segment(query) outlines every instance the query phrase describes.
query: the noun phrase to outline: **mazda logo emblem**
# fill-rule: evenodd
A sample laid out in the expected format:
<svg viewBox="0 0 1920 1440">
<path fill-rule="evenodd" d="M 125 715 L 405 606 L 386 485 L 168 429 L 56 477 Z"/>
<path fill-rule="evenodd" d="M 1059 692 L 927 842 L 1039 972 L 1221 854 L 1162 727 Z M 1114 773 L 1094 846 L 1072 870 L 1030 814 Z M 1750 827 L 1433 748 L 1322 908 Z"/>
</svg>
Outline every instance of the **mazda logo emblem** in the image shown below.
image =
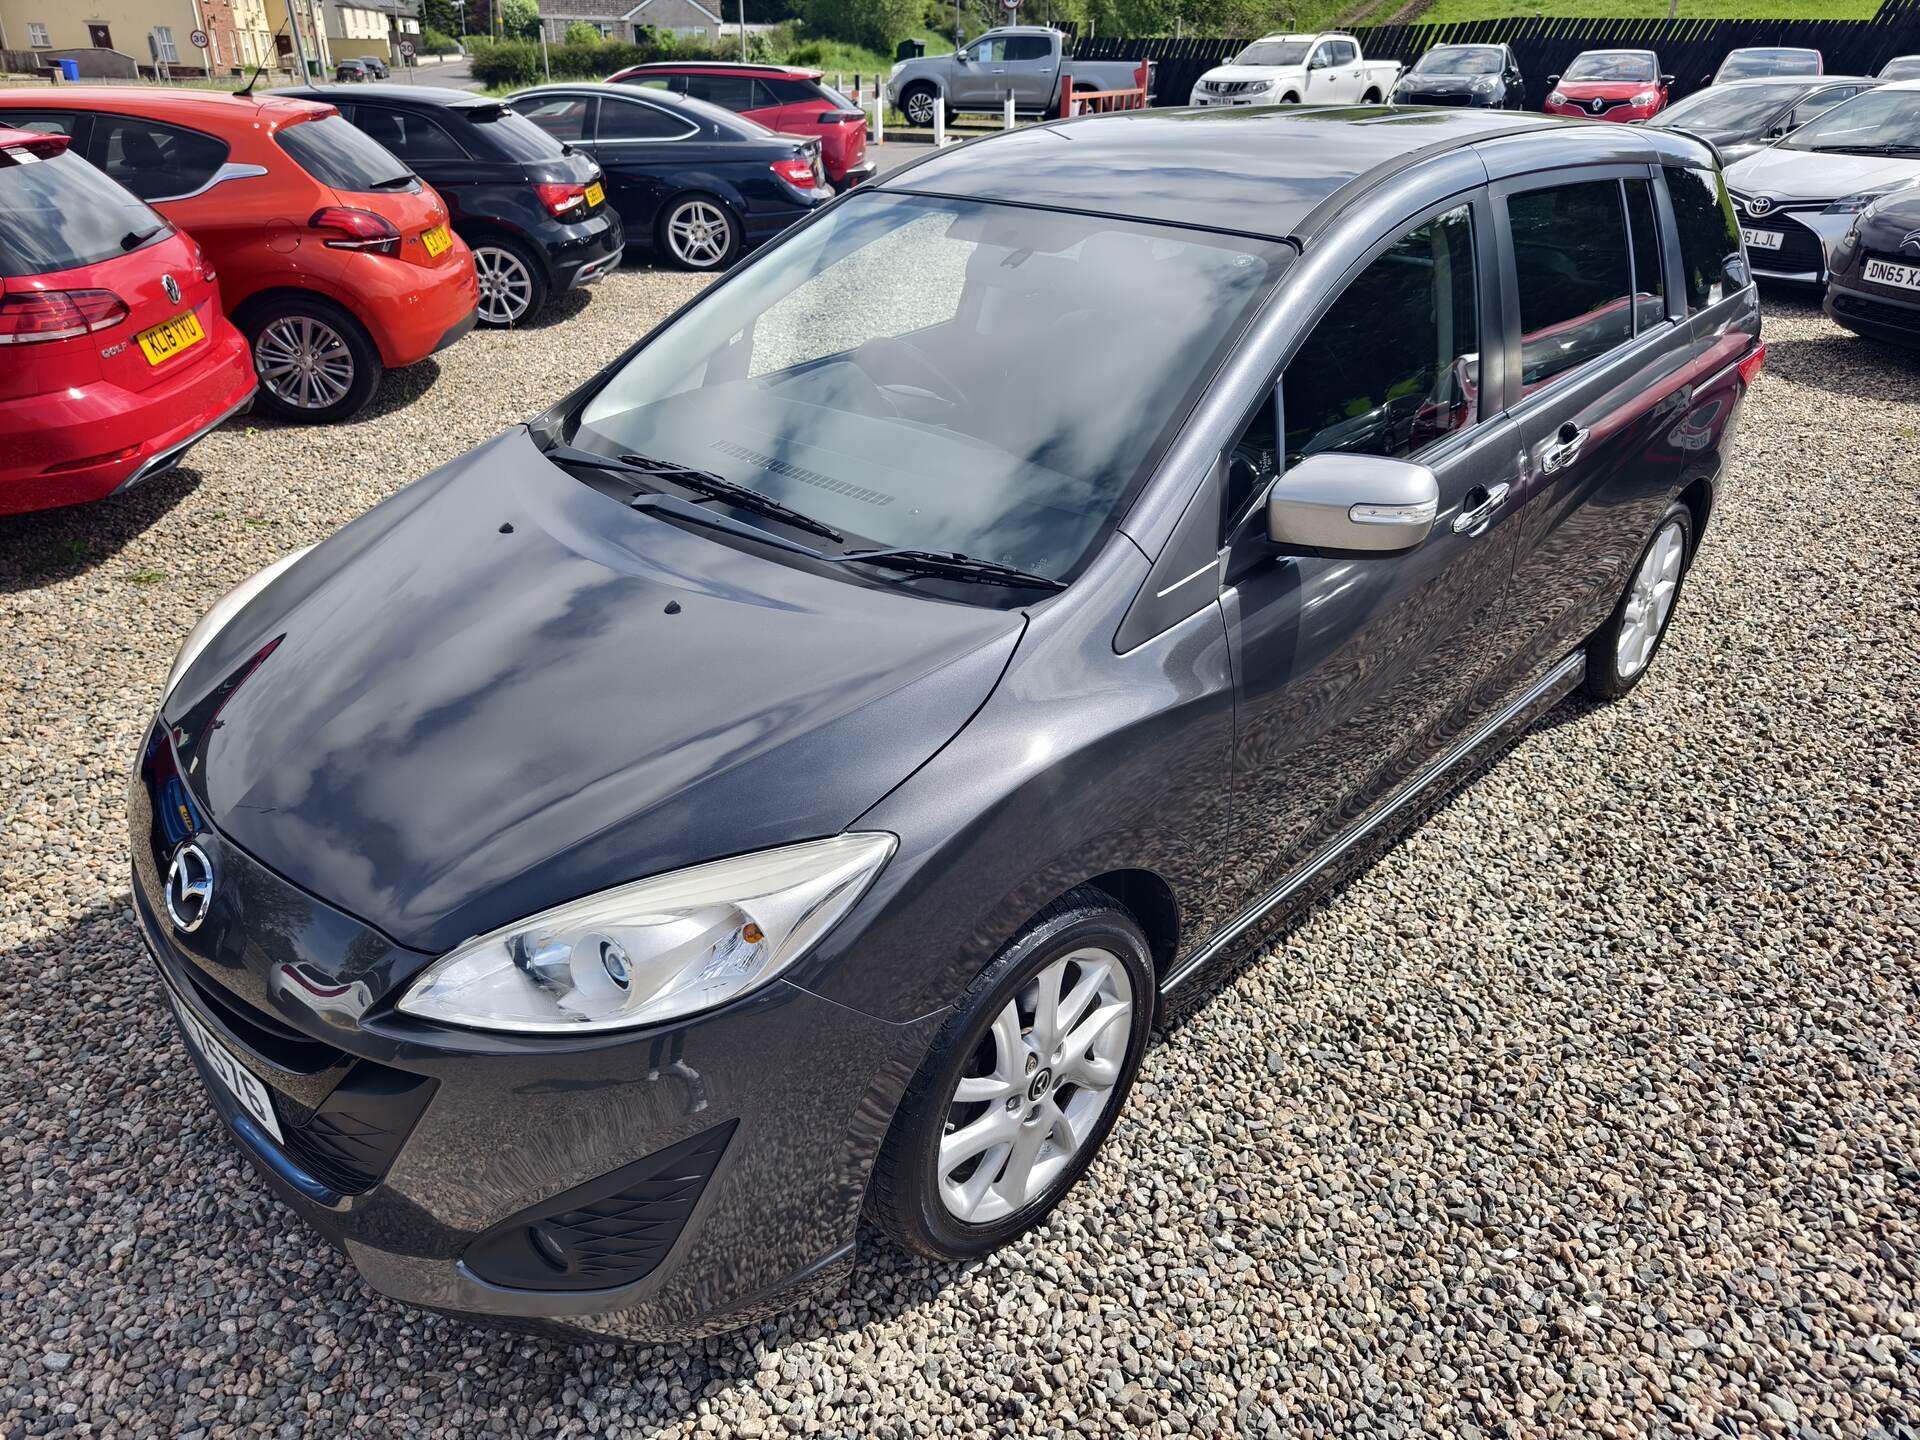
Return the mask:
<svg viewBox="0 0 1920 1440">
<path fill-rule="evenodd" d="M 161 278 L 163 288 L 170 302 L 177 304 L 181 302 L 181 291 L 179 285 L 171 274 L 163 274 Z"/>
<path fill-rule="evenodd" d="M 1749 200 L 1746 207 L 1751 215 L 1760 216 L 1768 214 L 1773 207 L 1774 203 L 1768 196 L 1757 196 Z"/>
<path fill-rule="evenodd" d="M 165 906 L 173 923 L 182 933 L 192 933 L 203 923 L 211 905 L 214 883 L 212 862 L 197 844 L 187 843 L 175 852 L 168 870 L 164 892 Z"/>
<path fill-rule="evenodd" d="M 1911 249 L 1920 253 L 1920 228 L 1904 235 L 1899 243 L 1899 249 Z"/>
</svg>

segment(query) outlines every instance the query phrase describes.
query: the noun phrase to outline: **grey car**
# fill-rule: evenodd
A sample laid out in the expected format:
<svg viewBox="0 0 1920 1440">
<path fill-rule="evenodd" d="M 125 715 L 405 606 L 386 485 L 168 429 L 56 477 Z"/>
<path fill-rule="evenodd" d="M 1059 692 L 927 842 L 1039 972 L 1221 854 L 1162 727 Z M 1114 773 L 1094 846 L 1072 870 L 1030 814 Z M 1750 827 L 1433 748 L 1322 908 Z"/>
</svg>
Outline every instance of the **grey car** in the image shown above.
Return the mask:
<svg viewBox="0 0 1920 1440">
<path fill-rule="evenodd" d="M 1682 130 L 1713 143 L 1727 166 L 1769 146 L 1840 103 L 1875 87 L 1880 80 L 1855 76 L 1773 77 L 1728 81 L 1703 89 L 1680 101 L 1645 122 L 1649 127 Z"/>
<path fill-rule="evenodd" d="M 1703 540 L 1761 350 L 1758 305 L 1711 150 L 1683 135 L 1501 112 L 1374 107 L 1136 114 L 1065 122 L 935 152 L 831 203 L 714 284 L 551 410 L 454 460 L 222 600 L 184 644 L 129 786 L 134 912 L 212 1102 L 263 1179 L 388 1296 L 482 1318 L 647 1340 L 730 1328 L 840 1281 L 865 1235 L 955 1262 L 1019 1241 L 1071 1191 L 1118 1122 L 1156 1027 L 1202 1002 L 1294 915 L 1564 694 L 1621 697 L 1649 673 Z"/>
<path fill-rule="evenodd" d="M 951 54 L 902 60 L 893 66 L 886 83 L 886 98 L 916 126 L 932 124 L 936 106 L 943 103 L 948 111 L 1000 111 L 1009 98 L 1021 114 L 1057 114 L 1064 70 L 1074 92 L 1117 90 L 1134 86 L 1140 61 L 1067 60 L 1063 34 L 1045 26 L 1010 26 L 991 30 Z M 1148 66 L 1150 96 L 1153 67 Z"/>
</svg>

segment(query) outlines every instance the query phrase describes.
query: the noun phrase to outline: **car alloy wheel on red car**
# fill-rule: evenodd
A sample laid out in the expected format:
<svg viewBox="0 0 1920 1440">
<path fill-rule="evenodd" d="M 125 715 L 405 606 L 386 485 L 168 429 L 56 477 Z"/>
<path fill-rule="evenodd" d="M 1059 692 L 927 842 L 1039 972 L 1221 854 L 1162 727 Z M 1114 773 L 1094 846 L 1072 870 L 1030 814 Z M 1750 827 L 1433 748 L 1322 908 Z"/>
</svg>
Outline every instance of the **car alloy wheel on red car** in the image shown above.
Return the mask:
<svg viewBox="0 0 1920 1440">
<path fill-rule="evenodd" d="M 255 387 L 246 344 L 221 311 L 213 270 L 198 244 L 69 149 L 68 137 L 0 129 L 0 513 L 17 513 L 98 499 L 172 468 L 195 442 L 246 403 Z"/>
</svg>

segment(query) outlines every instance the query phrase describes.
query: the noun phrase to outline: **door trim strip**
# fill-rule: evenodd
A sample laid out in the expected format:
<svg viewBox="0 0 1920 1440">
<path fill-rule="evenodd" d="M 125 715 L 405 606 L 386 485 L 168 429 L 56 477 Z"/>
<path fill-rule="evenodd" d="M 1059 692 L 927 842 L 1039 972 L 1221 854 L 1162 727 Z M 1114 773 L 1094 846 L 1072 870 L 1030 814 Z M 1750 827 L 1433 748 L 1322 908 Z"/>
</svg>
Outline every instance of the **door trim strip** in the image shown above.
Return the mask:
<svg viewBox="0 0 1920 1440">
<path fill-rule="evenodd" d="M 1329 846 L 1291 873 L 1270 893 L 1219 930 L 1161 981 L 1160 994 L 1168 995 L 1257 921 L 1296 894 L 1333 863 L 1531 708 L 1558 700 L 1580 682 L 1585 673 L 1585 653 L 1583 649 L 1565 657 L 1480 726 L 1333 841 Z"/>
</svg>

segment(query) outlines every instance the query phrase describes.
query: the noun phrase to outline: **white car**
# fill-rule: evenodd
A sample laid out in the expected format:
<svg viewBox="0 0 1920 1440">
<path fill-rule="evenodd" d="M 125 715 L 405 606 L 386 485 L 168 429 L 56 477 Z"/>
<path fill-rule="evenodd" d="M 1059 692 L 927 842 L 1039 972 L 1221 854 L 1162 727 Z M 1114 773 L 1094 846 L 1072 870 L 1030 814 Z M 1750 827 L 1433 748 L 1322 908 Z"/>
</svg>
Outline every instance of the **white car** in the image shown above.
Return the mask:
<svg viewBox="0 0 1920 1440">
<path fill-rule="evenodd" d="M 1230 63 L 1208 70 L 1193 87 L 1189 102 L 1194 107 L 1209 107 L 1303 103 L 1320 104 L 1381 103 L 1391 94 L 1402 67 L 1396 62 L 1364 60 L 1357 40 L 1344 33 L 1326 32 L 1315 34 L 1271 34 L 1245 47 Z"/>
<path fill-rule="evenodd" d="M 1889 83 L 1840 104 L 1771 146 L 1730 165 L 1725 171 L 1753 272 L 1763 278 L 1825 286 L 1832 250 L 1847 235 L 1862 209 L 1889 192 L 1920 183 L 1920 80 Z"/>
</svg>

